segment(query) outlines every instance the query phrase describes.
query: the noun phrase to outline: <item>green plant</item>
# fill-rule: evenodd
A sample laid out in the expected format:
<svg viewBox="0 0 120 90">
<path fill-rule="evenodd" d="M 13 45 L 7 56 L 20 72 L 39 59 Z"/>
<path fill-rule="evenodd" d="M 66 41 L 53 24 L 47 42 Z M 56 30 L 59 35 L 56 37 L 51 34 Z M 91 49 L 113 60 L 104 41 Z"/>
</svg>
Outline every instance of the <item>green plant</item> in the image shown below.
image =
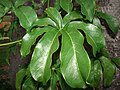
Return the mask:
<svg viewBox="0 0 120 90">
<path fill-rule="evenodd" d="M 21 49 L 20 51 L 22 56 L 24 57 L 30 53 L 31 47 L 36 41 L 36 40 L 40 35 L 41 37 L 35 46 L 30 63 L 27 68 L 22 69 L 17 73 L 16 84 L 16 88 L 19 90 L 46 90 L 49 88 L 52 90 L 59 90 L 60 87 L 63 90 L 69 90 L 75 88 L 84 88 L 91 87 L 96 88 L 99 86 L 100 80 L 102 73 L 104 78 L 104 86 L 108 86 L 111 84 L 113 76 L 115 72 L 116 64 L 119 66 L 120 59 L 111 59 L 104 48 L 106 47 L 105 40 L 103 34 L 101 30 L 101 26 L 99 18 L 101 18 L 105 20 L 113 33 L 117 33 L 118 29 L 118 25 L 115 18 L 113 16 L 97 11 L 96 8 L 95 0 L 56 0 L 54 3 L 54 7 L 50 7 L 50 0 L 41 0 L 45 3 L 48 3 L 47 7 L 45 11 L 46 15 L 42 18 L 38 18 L 36 12 L 32 7 L 23 5 L 27 0 L 12 0 L 16 3 L 14 3 L 9 0 L 2 0 L 0 3 L 0 9 L 2 9 L 1 16 L 2 17 L 9 11 L 13 11 L 18 18 L 21 26 L 26 30 L 26 35 L 22 38 Z M 73 6 L 73 3 L 77 3 L 81 8 L 77 9 Z M 33 0 L 32 3 L 35 5 Z"/>
</svg>

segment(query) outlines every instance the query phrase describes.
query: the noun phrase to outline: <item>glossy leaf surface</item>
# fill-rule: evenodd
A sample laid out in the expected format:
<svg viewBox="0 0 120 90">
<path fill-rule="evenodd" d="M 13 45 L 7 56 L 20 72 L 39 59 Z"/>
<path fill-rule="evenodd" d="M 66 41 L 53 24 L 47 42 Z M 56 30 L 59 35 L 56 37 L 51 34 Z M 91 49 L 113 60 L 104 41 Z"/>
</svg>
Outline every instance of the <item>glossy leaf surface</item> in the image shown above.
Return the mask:
<svg viewBox="0 0 120 90">
<path fill-rule="evenodd" d="M 81 6 L 81 10 L 82 14 L 86 16 L 86 18 L 90 21 L 92 21 L 95 13 L 95 0 L 76 0 Z"/>
<path fill-rule="evenodd" d="M 21 26 L 23 27 L 29 32 L 33 23 L 37 18 L 37 14 L 35 12 L 31 7 L 27 6 L 22 6 L 20 7 L 16 9 L 15 8 L 15 13 L 16 15 L 19 19 Z"/>
<path fill-rule="evenodd" d="M 62 26 L 62 18 L 60 14 L 56 8 L 48 7 L 50 8 L 47 8 L 45 12 L 46 12 L 49 17 L 54 21 L 55 21 L 58 27 L 61 28 Z"/>
<path fill-rule="evenodd" d="M 16 0 L 15 5 L 17 7 L 21 6 L 22 5 L 27 1 L 29 0 Z"/>
<path fill-rule="evenodd" d="M 115 72 L 115 67 L 111 61 L 107 58 L 103 56 L 100 58 L 100 60 L 102 64 L 103 69 L 104 81 L 104 86 L 109 86 L 112 82 L 113 77 Z"/>
<path fill-rule="evenodd" d="M 93 24 L 95 25 L 101 29 L 101 23 L 99 19 L 100 18 L 94 17 L 93 20 Z"/>
<path fill-rule="evenodd" d="M 26 73 L 26 69 L 22 69 L 18 71 L 16 75 L 16 88 L 17 90 L 21 90 L 21 85 L 23 81 L 23 77 L 24 78 Z"/>
<path fill-rule="evenodd" d="M 22 90 L 37 90 L 32 79 L 33 78 L 27 78 L 23 84 L 22 86 Z"/>
<path fill-rule="evenodd" d="M 115 17 L 112 16 L 108 14 L 100 12 L 97 12 L 97 16 L 105 20 L 107 23 L 109 27 L 112 31 L 113 33 L 117 33 L 119 29 L 119 25 Z"/>
<path fill-rule="evenodd" d="M 72 0 L 60 0 L 60 5 L 63 9 L 64 10 L 68 13 L 70 13 L 72 10 L 73 5 L 72 4 Z"/>
<path fill-rule="evenodd" d="M 38 36 L 39 36 L 48 31 L 52 29 L 52 27 L 43 27 L 45 28 L 40 28 L 34 29 L 30 32 L 25 35 L 22 40 L 22 44 L 21 49 L 20 51 L 22 56 L 24 56 L 24 57 L 30 53 L 31 46 L 34 44 Z"/>
<path fill-rule="evenodd" d="M 91 67 L 91 71 L 88 79 L 87 82 L 91 87 L 98 87 L 100 83 L 100 79 L 102 74 L 102 68 L 100 63 L 99 60 L 94 60 L 96 61 L 92 62 Z"/>
<path fill-rule="evenodd" d="M 74 28 L 68 28 L 68 30 L 62 32 L 62 43 L 61 58 L 61 72 L 64 78 L 68 85 L 69 85 L 74 88 L 85 88 L 86 86 L 85 84 L 86 80 L 88 77 L 90 70 L 91 66 L 89 57 L 83 46 L 84 38 L 81 33 Z"/>
<path fill-rule="evenodd" d="M 86 35 L 87 41 L 92 47 L 93 49 L 93 53 L 95 57 L 96 52 L 105 47 L 105 40 L 103 34 L 99 28 L 92 24 L 88 24 L 83 22 L 78 21 L 74 21 L 70 23 L 69 26 L 70 27 L 74 27 L 78 29 L 83 30 Z"/>
<path fill-rule="evenodd" d="M 72 20 L 78 19 L 82 19 L 83 18 L 81 14 L 77 12 L 73 11 L 74 12 L 71 12 L 64 16 L 63 21 L 64 26 L 65 25 L 71 21 Z"/>
<path fill-rule="evenodd" d="M 42 18 L 40 19 L 36 19 L 36 20 L 33 24 L 33 26 L 46 26 L 50 25 L 56 27 L 57 27 L 55 22 L 49 18 Z"/>
<path fill-rule="evenodd" d="M 35 48 L 33 53 L 31 62 L 30 63 L 30 70 L 33 77 L 36 81 L 43 82 L 44 84 L 50 79 L 51 73 L 51 69 L 50 69 L 52 61 L 52 54 L 57 50 L 59 46 L 58 39 L 58 35 L 59 31 L 55 29 L 52 29 L 48 32 L 47 32 L 37 44 Z"/>
</svg>

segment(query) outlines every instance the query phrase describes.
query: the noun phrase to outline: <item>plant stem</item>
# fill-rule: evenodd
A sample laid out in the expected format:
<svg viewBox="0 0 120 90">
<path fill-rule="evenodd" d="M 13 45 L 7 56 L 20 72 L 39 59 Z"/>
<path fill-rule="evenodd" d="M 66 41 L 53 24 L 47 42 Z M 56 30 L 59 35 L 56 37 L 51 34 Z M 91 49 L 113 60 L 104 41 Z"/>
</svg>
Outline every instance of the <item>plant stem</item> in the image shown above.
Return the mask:
<svg viewBox="0 0 120 90">
<path fill-rule="evenodd" d="M 0 43 L 0 47 L 9 45 L 21 42 L 22 40 L 21 39 L 13 42 L 12 42 L 1 44 Z"/>
</svg>

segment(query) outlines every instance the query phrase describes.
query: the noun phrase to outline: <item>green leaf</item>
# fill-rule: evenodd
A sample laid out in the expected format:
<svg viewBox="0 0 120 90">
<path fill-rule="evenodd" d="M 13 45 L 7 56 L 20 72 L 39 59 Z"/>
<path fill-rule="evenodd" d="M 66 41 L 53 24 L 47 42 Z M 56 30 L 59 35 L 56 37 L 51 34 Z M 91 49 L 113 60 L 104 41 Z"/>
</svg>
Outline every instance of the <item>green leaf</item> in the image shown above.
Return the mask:
<svg viewBox="0 0 120 90">
<path fill-rule="evenodd" d="M 62 18 L 60 14 L 56 8 L 48 7 L 50 8 L 47 8 L 45 12 L 46 12 L 49 17 L 54 21 L 55 21 L 58 27 L 61 28 L 62 26 Z"/>
<path fill-rule="evenodd" d="M 55 0 L 55 3 L 54 8 L 57 8 L 55 9 L 60 10 L 60 0 Z"/>
<path fill-rule="evenodd" d="M 93 24 L 95 25 L 101 29 L 101 23 L 99 19 L 100 18 L 94 17 L 93 20 Z"/>
<path fill-rule="evenodd" d="M 73 11 L 74 12 L 71 12 L 64 16 L 63 21 L 63 25 L 65 25 L 71 21 L 72 20 L 79 19 L 83 18 L 81 14 L 77 12 Z"/>
<path fill-rule="evenodd" d="M 84 38 L 80 32 L 75 29 L 75 28 L 72 27 L 62 32 L 62 47 L 60 59 L 61 59 L 61 64 L 60 69 L 61 67 L 61 72 L 65 80 L 68 85 L 74 88 L 85 88 L 86 86 L 85 81 L 86 83 L 86 79 L 87 79 L 90 72 L 90 70 L 91 66 L 89 57 L 83 46 Z"/>
<path fill-rule="evenodd" d="M 42 18 L 40 19 L 36 19 L 36 20 L 33 24 L 33 26 L 46 26 L 50 25 L 56 27 L 57 27 L 55 22 L 49 18 Z"/>
<path fill-rule="evenodd" d="M 0 18 L 4 16 L 5 14 L 5 7 L 4 7 L 0 5 Z"/>
<path fill-rule="evenodd" d="M 67 85 L 60 72 L 60 71 L 57 70 L 56 73 L 57 71 L 57 76 L 59 80 L 59 85 L 60 83 L 61 90 L 71 90 L 71 87 Z"/>
<path fill-rule="evenodd" d="M 16 15 L 19 19 L 21 26 L 27 30 L 29 32 L 32 27 L 31 27 L 33 23 L 37 18 L 37 14 L 35 12 L 31 7 L 27 6 L 22 6 L 20 7 L 16 9 L 15 8 L 15 13 Z"/>
<path fill-rule="evenodd" d="M 110 55 L 107 49 L 108 48 L 103 48 L 100 52 L 101 56 L 106 56 L 104 57 L 110 58 Z"/>
<path fill-rule="evenodd" d="M 32 76 L 36 81 L 43 82 L 43 84 L 47 84 L 45 83 L 50 79 L 51 73 L 51 69 L 50 69 L 52 61 L 52 55 L 58 48 L 59 47 L 58 36 L 59 31 L 55 29 L 51 29 L 50 31 L 45 34 L 37 44 L 35 48 L 33 53 L 31 62 L 30 63 L 30 69 Z"/>
<path fill-rule="evenodd" d="M 86 35 L 87 41 L 87 42 L 92 46 L 93 50 L 94 57 L 97 51 L 99 52 L 100 50 L 101 49 L 105 47 L 106 45 L 105 44 L 105 40 L 103 34 L 99 28 L 92 24 L 88 24 L 83 22 L 78 21 L 74 21 L 70 23 L 69 26 L 70 27 L 74 27 L 78 29 L 83 30 Z"/>
<path fill-rule="evenodd" d="M 120 66 L 120 58 L 111 58 L 111 59 L 116 65 Z"/>
<path fill-rule="evenodd" d="M 100 79 L 102 74 L 102 68 L 100 63 L 99 60 L 94 60 L 96 61 L 92 62 L 91 69 L 91 71 L 88 79 L 87 82 L 91 87 L 98 87 L 100 83 Z"/>
<path fill-rule="evenodd" d="M 22 86 L 22 90 L 37 90 L 32 79 L 33 78 L 27 78 L 23 84 Z"/>
<path fill-rule="evenodd" d="M 26 69 L 21 69 L 17 72 L 16 77 L 16 88 L 17 90 L 21 90 L 21 86 L 26 73 Z"/>
<path fill-rule="evenodd" d="M 97 14 L 97 16 L 105 20 L 107 23 L 109 27 L 112 31 L 113 33 L 117 33 L 119 29 L 119 25 L 115 17 L 112 16 L 108 14 L 100 12 L 95 13 Z"/>
<path fill-rule="evenodd" d="M 73 7 L 72 2 L 72 0 L 60 0 L 60 5 L 63 9 L 64 10 L 68 13 L 70 13 L 71 12 Z"/>
<path fill-rule="evenodd" d="M 30 78 L 31 77 L 30 66 L 29 64 L 26 70 L 26 74 L 27 78 Z"/>
<path fill-rule="evenodd" d="M 40 28 L 34 29 L 30 32 L 25 35 L 22 40 L 22 44 L 21 49 L 20 51 L 22 56 L 24 56 L 24 57 L 30 53 L 31 46 L 34 44 L 38 36 L 39 36 L 48 31 L 52 29 L 52 27 L 43 27 L 45 28 Z"/>
<path fill-rule="evenodd" d="M 3 7 L 5 6 L 0 5 L 0 18 L 4 16 L 9 10 L 9 8 L 7 7 Z"/>
<path fill-rule="evenodd" d="M 109 86 L 112 82 L 113 77 L 116 69 L 115 68 L 114 64 L 107 58 L 103 56 L 99 58 L 101 59 L 100 60 L 102 64 L 103 69 L 104 81 L 104 86 Z"/>
<path fill-rule="evenodd" d="M 15 5 L 17 7 L 21 6 L 22 5 L 27 1 L 29 0 L 16 0 Z"/>
<path fill-rule="evenodd" d="M 0 4 L 5 6 L 6 7 L 10 8 L 11 7 L 13 6 L 12 2 L 9 0 L 0 0 Z"/>
<path fill-rule="evenodd" d="M 88 20 L 92 22 L 95 12 L 95 6 L 96 8 L 95 1 L 96 0 L 76 0 L 78 4 L 79 3 L 81 6 L 81 11 L 83 15 L 85 15 Z"/>
<path fill-rule="evenodd" d="M 57 90 L 57 84 L 58 78 L 55 72 L 52 72 L 50 85 L 50 90 Z"/>
</svg>

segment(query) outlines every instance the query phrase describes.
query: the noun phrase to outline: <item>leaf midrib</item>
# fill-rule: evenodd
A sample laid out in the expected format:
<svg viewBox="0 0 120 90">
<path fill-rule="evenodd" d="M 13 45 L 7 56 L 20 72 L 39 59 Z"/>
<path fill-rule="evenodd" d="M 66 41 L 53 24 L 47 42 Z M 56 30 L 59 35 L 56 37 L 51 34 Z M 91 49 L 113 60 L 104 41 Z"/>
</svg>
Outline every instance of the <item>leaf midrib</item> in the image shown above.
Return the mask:
<svg viewBox="0 0 120 90">
<path fill-rule="evenodd" d="M 50 50 L 48 52 L 45 65 L 43 73 L 43 75 L 42 80 L 43 78 L 45 75 L 44 75 L 46 67 L 46 65 L 48 58 L 50 54 L 51 48 L 59 32 L 59 30 L 55 35 L 55 36 L 52 41 L 50 48 Z"/>
<path fill-rule="evenodd" d="M 56 19 L 53 14 L 49 13 L 48 15 L 49 15 L 50 18 L 52 19 L 53 21 L 56 22 L 57 25 L 58 27 L 61 28 L 61 26 L 62 24 L 61 24 L 61 18 L 60 18 L 60 24 L 59 21 Z M 47 14 L 49 12 L 49 10 L 47 10 Z M 52 18 L 50 17 L 53 16 Z M 53 18 L 53 19 L 52 18 Z"/>
<path fill-rule="evenodd" d="M 77 61 L 77 56 L 76 53 L 78 53 L 78 52 L 76 52 L 77 51 L 76 48 L 73 42 L 72 42 L 73 41 L 70 35 L 67 31 L 65 31 L 66 33 L 69 37 L 72 44 L 74 53 L 75 55 L 75 57 Z M 82 77 L 80 69 L 78 68 L 77 70 L 79 71 L 79 75 L 81 75 L 80 77 Z M 76 63 L 78 67 L 79 66 L 78 63 Z M 83 78 L 81 78 L 84 81 Z M 75 51 L 76 50 L 76 51 Z M 70 61 L 69 61 L 70 62 Z"/>
<path fill-rule="evenodd" d="M 89 14 L 87 9 L 81 1 L 82 6 L 86 9 L 87 14 L 90 20 L 91 20 L 91 15 Z M 94 2 L 93 1 L 93 3 L 94 3 Z M 95 11 L 94 12 L 95 14 Z"/>
<path fill-rule="evenodd" d="M 29 23 L 30 23 L 30 22 L 24 13 L 25 12 L 22 12 L 21 8 L 19 8 L 23 15 L 24 17 L 25 15 L 25 17 L 28 22 Z M 29 24 L 31 27 L 32 23 L 32 21 L 31 24 Z M 29 8 L 29 7 L 28 6 L 28 8 Z M 27 28 L 28 30 L 28 27 Z"/>
</svg>

